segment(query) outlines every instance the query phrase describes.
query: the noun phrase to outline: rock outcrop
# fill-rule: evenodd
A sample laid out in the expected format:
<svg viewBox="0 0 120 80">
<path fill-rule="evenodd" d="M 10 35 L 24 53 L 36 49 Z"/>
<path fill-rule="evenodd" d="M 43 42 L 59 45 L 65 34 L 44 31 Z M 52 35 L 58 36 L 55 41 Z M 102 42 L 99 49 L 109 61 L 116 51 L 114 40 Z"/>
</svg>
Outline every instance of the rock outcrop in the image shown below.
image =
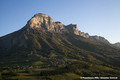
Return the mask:
<svg viewBox="0 0 120 80">
<path fill-rule="evenodd" d="M 32 17 L 28 23 L 29 26 L 27 26 L 33 29 L 39 29 L 43 30 L 54 31 L 55 26 L 55 22 L 47 15 L 39 13 L 39 14 L 34 15 L 34 17 Z"/>
<path fill-rule="evenodd" d="M 87 33 L 86 33 L 79 31 L 79 35 L 85 38 L 89 38 L 91 36 Z"/>
<path fill-rule="evenodd" d="M 90 36 L 90 38 L 89 39 L 99 44 L 105 45 L 109 45 L 110 44 L 108 40 L 103 37 L 99 36 Z"/>
<path fill-rule="evenodd" d="M 120 48 L 120 42 L 116 42 L 118 43 L 113 44 L 114 47 Z"/>
<path fill-rule="evenodd" d="M 36 29 L 41 30 L 45 32 L 45 31 L 54 32 L 60 33 L 65 32 L 70 32 L 76 34 L 74 35 L 79 35 L 86 38 L 89 38 L 89 34 L 87 33 L 86 33 L 79 31 L 76 24 L 70 24 L 66 26 L 64 25 L 60 22 L 54 22 L 52 18 L 45 14 L 40 13 L 35 15 L 28 21 L 27 26 L 28 27 L 32 29 Z"/>
<path fill-rule="evenodd" d="M 49 16 L 45 14 L 40 13 L 35 15 L 28 21 L 27 25 L 29 26 L 26 26 L 32 29 L 37 29 L 42 31 L 43 32 L 47 32 L 45 31 L 59 33 L 68 32 L 69 34 L 69 32 L 74 34 L 77 35 L 81 36 L 97 43 L 100 44 L 105 45 L 103 44 L 107 45 L 105 44 L 110 44 L 108 40 L 107 41 L 104 37 L 96 36 L 91 36 L 87 33 L 86 33 L 79 31 L 76 24 L 71 24 L 64 26 L 66 25 L 64 25 L 60 22 L 54 22 L 52 18 Z"/>
<path fill-rule="evenodd" d="M 79 35 L 79 32 L 76 24 L 72 24 L 65 26 L 66 29 L 71 32 L 77 35 Z"/>
</svg>

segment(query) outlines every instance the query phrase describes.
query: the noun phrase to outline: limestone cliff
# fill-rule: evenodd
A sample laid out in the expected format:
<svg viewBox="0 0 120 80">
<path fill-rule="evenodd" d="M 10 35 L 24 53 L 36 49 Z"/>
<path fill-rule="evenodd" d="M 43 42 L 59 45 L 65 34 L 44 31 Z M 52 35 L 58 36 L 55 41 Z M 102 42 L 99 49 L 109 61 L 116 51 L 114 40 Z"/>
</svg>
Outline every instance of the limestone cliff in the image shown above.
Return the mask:
<svg viewBox="0 0 120 80">
<path fill-rule="evenodd" d="M 54 22 L 52 18 L 45 14 L 39 13 L 37 14 L 36 14 L 28 21 L 27 26 L 28 28 L 42 30 L 40 31 L 46 32 L 44 31 L 55 32 L 59 33 L 66 32 L 70 32 L 76 34 L 74 35 L 79 35 L 86 38 L 89 38 L 89 34 L 87 33 L 86 33 L 79 31 L 76 24 L 70 24 L 66 26 L 64 25 L 60 22 Z"/>
</svg>

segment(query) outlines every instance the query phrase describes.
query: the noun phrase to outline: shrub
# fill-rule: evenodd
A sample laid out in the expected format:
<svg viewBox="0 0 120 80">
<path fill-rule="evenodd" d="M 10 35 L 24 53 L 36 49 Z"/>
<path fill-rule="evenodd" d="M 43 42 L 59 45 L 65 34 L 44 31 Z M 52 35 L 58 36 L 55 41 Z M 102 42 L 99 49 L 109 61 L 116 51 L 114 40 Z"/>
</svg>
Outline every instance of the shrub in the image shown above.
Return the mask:
<svg viewBox="0 0 120 80">
<path fill-rule="evenodd" d="M 1 71 L 0 73 L 0 78 L 1 76 Z"/>
<path fill-rule="evenodd" d="M 10 72 L 2 72 L 2 75 L 14 76 L 18 76 L 18 73 L 17 73 L 13 71 L 8 71 Z"/>
<path fill-rule="evenodd" d="M 31 69 L 27 69 L 26 68 L 25 73 L 32 73 L 32 70 Z"/>
</svg>

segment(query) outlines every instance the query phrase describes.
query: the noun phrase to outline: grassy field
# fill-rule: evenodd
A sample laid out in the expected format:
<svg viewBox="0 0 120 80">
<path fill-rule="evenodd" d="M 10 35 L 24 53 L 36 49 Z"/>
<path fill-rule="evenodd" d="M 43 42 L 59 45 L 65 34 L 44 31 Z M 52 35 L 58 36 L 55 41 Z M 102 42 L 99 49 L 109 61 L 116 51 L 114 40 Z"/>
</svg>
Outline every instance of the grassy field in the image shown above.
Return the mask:
<svg viewBox="0 0 120 80">
<path fill-rule="evenodd" d="M 44 76 L 40 76 L 40 72 L 45 71 L 51 71 L 55 70 L 51 68 L 52 69 L 46 68 L 48 69 L 37 69 L 25 70 L 21 70 L 15 71 L 14 69 L 14 75 L 11 71 L 11 73 L 9 73 L 10 71 L 5 70 L 1 73 L 3 74 L 1 78 L 0 79 L 3 80 L 5 79 L 10 80 L 8 79 L 13 80 L 70 80 L 79 79 L 80 77 L 80 76 L 74 73 L 66 73 L 60 74 L 62 73 L 55 75 L 50 75 Z"/>
<path fill-rule="evenodd" d="M 88 67 L 85 66 L 87 66 L 86 64 L 82 64 L 82 67 L 81 64 L 71 64 L 70 66 L 63 68 L 36 68 L 32 69 L 34 68 L 29 69 L 25 68 L 27 69 L 17 69 L 3 70 L 0 74 L 0 79 L 3 80 L 80 80 L 80 77 L 97 77 L 95 76 L 102 77 L 117 77 L 119 78 L 120 77 L 119 73 L 120 75 L 120 68 L 116 68 L 112 66 L 99 65 L 95 65 L 95 64 Z"/>
</svg>

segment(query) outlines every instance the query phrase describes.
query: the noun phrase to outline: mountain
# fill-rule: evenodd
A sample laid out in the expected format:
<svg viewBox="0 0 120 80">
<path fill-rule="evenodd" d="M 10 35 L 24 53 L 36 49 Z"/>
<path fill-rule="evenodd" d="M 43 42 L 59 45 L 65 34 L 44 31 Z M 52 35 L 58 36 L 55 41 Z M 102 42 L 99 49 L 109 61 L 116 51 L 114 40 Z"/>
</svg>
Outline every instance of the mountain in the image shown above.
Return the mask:
<svg viewBox="0 0 120 80">
<path fill-rule="evenodd" d="M 93 41 L 97 43 L 103 44 L 105 43 L 109 44 L 109 43 L 105 38 L 97 36 L 91 36 L 87 33 L 85 33 L 80 31 L 79 32 L 76 24 L 74 25 L 72 24 L 65 26 L 60 22 L 55 22 L 47 15 L 40 13 L 35 15 L 28 21 L 28 22 L 25 27 L 20 30 L 16 32 L 12 33 L 0 38 L 0 42 L 1 46 L 0 44 L 1 53 L 8 50 L 9 49 L 14 46 L 17 45 L 21 46 L 24 45 L 25 41 L 25 40 L 27 37 L 28 36 L 24 35 L 24 33 L 29 32 L 33 30 L 37 30 L 37 31 L 39 30 L 41 32 L 48 32 L 57 33 L 61 33 L 61 34 L 66 32 L 69 33 L 74 33 L 75 35 L 79 35 L 85 38 L 88 38 Z M 28 31 L 25 31 L 26 30 Z"/>
<path fill-rule="evenodd" d="M 118 48 L 120 48 L 120 42 L 116 43 L 112 45 Z"/>
<path fill-rule="evenodd" d="M 110 42 L 103 37 L 99 36 L 91 36 L 90 39 L 91 40 L 101 45 L 105 45 L 103 46 L 107 45 L 110 45 Z"/>
<path fill-rule="evenodd" d="M 17 31 L 2 37 L 0 37 L 0 55 L 4 57 L 9 59 L 9 61 L 16 61 L 17 64 L 17 60 L 21 60 L 22 57 L 26 57 L 24 61 L 28 60 L 29 62 L 28 58 L 30 58 L 25 56 L 37 57 L 35 58 L 43 57 L 43 56 L 48 58 L 50 55 L 54 55 L 58 56 L 60 55 L 65 57 L 65 56 L 69 57 L 73 55 L 74 55 L 75 59 L 78 55 L 79 57 L 77 58 L 84 59 L 86 55 L 87 56 L 89 55 L 96 59 L 96 60 L 100 59 L 100 61 L 105 59 L 107 56 L 109 60 L 110 59 L 111 62 L 109 62 L 107 63 L 114 64 L 111 60 L 111 57 L 112 59 L 114 55 L 119 55 L 119 50 L 111 46 L 109 46 L 110 43 L 105 38 L 98 36 L 91 36 L 87 33 L 86 33 L 79 31 L 76 24 L 63 25 L 61 22 L 54 22 L 52 18 L 45 14 L 39 13 L 40 14 L 35 14 L 27 23 L 23 28 Z M 1 60 L 4 64 L 4 58 L 1 58 Z M 96 58 L 98 56 L 101 58 Z"/>
<path fill-rule="evenodd" d="M 36 74 L 41 76 L 46 79 L 49 77 L 50 79 L 48 80 L 52 80 L 50 76 L 61 75 L 65 74 L 66 75 L 72 73 L 74 74 L 72 75 L 91 76 L 99 76 L 95 73 L 99 73 L 99 75 L 104 76 L 112 75 L 113 76 L 118 76 L 119 72 L 120 60 L 119 61 L 120 55 L 120 50 L 110 45 L 109 41 L 102 37 L 98 36 L 91 36 L 87 33 L 86 33 L 79 31 L 76 24 L 63 25 L 61 22 L 54 22 L 52 18 L 46 14 L 38 13 L 33 16 L 22 29 L 19 30 L 10 34 L 0 37 L 0 70 L 3 70 L 7 68 L 8 70 L 12 68 L 17 68 L 18 70 L 18 65 L 20 69 L 28 68 L 31 69 L 31 65 L 33 67 L 38 67 L 36 68 L 41 69 L 45 68 L 45 70 L 35 73 L 34 72 L 36 71 L 33 71 L 34 74 L 29 74 L 34 76 Z M 23 74 L 19 71 L 17 73 Z"/>
</svg>

